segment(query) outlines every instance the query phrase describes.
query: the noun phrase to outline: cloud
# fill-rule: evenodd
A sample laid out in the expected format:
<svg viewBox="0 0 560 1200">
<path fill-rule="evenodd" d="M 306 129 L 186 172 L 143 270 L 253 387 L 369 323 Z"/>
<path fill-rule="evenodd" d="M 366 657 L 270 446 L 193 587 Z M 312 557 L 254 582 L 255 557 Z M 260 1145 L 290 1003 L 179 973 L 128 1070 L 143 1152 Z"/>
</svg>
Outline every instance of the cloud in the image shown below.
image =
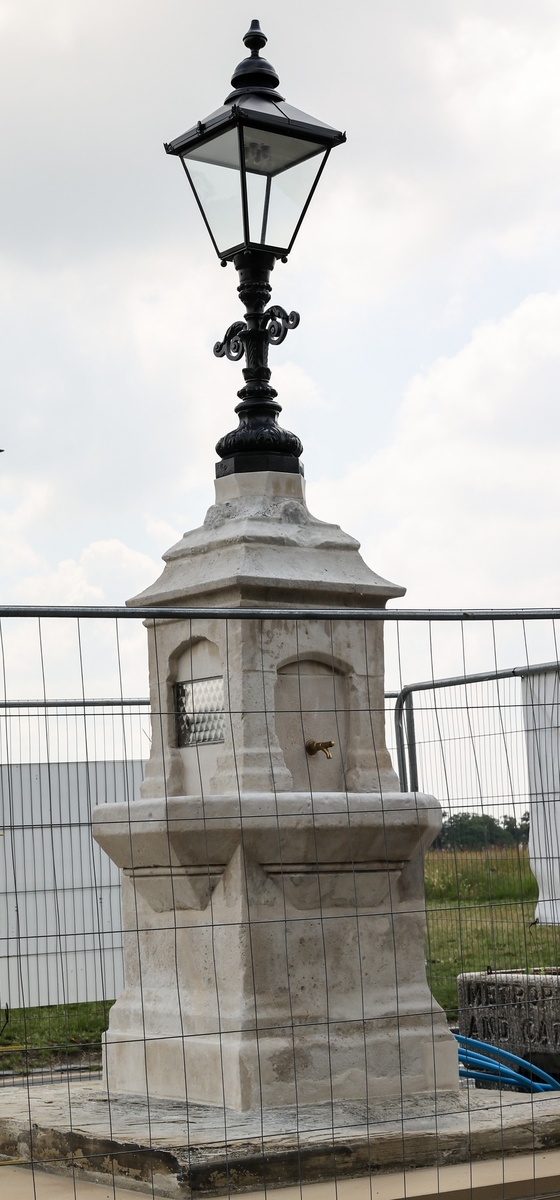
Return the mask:
<svg viewBox="0 0 560 1200">
<path fill-rule="evenodd" d="M 164 521 L 157 519 L 150 515 L 146 515 L 146 531 L 149 538 L 156 542 L 159 547 L 165 546 L 167 549 L 181 539 L 182 533 L 175 527 Z"/>
<path fill-rule="evenodd" d="M 560 183 L 557 166 L 560 137 L 560 12 L 544 1 L 523 9 L 491 0 L 483 5 L 468 0 L 459 6 L 400 4 L 381 21 L 373 8 L 361 14 L 373 33 L 352 54 L 354 105 L 347 146 L 333 154 L 297 251 L 307 269 L 320 274 L 322 286 L 314 288 L 320 312 L 345 309 L 352 299 L 372 309 L 401 295 L 403 287 L 423 287 L 425 304 L 434 282 L 471 293 L 499 263 L 525 263 L 558 249 Z M 368 80 L 369 103 L 359 103 L 360 67 L 373 50 L 375 65 Z"/>
<path fill-rule="evenodd" d="M 71 559 L 63 560 L 52 568 L 47 564 L 35 561 L 35 571 L 22 577 L 13 588 L 13 602 L 25 604 L 56 605 L 87 605 L 120 604 L 150 583 L 160 569 L 159 564 L 145 554 L 132 550 L 117 539 L 90 543 L 82 552 L 78 561 Z"/>
<path fill-rule="evenodd" d="M 266 15 L 267 49 L 288 100 L 349 131 L 347 145 L 333 152 L 286 268 L 275 270 L 273 300 L 302 311 L 301 326 L 270 358 L 286 426 L 303 438 L 310 494 L 323 495 L 333 519 L 360 530 L 374 566 L 412 585 L 408 598 L 483 600 L 542 593 L 557 583 L 547 533 L 555 527 L 556 494 L 548 459 L 557 443 L 557 406 L 553 400 L 553 330 L 547 315 L 560 269 L 559 175 L 560 9 L 549 0 L 463 0 L 459 6 L 436 0 L 402 0 L 385 7 L 353 0 L 348 10 L 359 33 L 349 54 L 341 53 L 339 4 L 286 2 Z M 3 144 L 0 237 L 0 340 L 4 405 L 0 441 L 0 588 L 3 599 L 122 600 L 150 580 L 148 565 L 185 529 L 199 524 L 212 497 L 215 441 L 234 424 L 241 368 L 212 357 L 212 344 L 240 314 L 234 269 L 221 271 L 178 163 L 165 157 L 161 144 L 213 109 L 225 95 L 252 10 L 212 0 L 202 7 L 191 0 L 119 0 L 108 13 L 93 0 L 0 0 L 0 135 Z M 507 332 L 529 294 L 535 323 L 518 316 L 521 342 Z M 357 481 L 369 508 L 365 516 L 341 477 Z M 515 544 L 525 545 L 529 572 L 512 571 Z M 535 529 L 535 494 L 543 495 L 540 532 Z M 89 555 L 91 546 L 119 546 L 122 551 Z M 469 542 L 476 524 L 483 542 Z M 452 511 L 455 541 L 445 522 Z"/>
<path fill-rule="evenodd" d="M 437 607 L 458 605 L 543 606 L 553 604 L 560 588 L 560 565 L 556 551 L 560 540 L 560 417 L 558 399 L 560 391 L 560 293 L 531 296 L 506 317 L 480 326 L 458 354 L 439 358 L 424 374 L 416 376 L 409 385 L 398 418 L 394 444 L 348 471 L 340 481 L 327 480 L 309 487 L 310 503 L 320 516 L 342 521 L 348 529 L 362 538 L 364 553 L 375 570 L 408 585 L 407 604 Z"/>
<path fill-rule="evenodd" d="M 44 695 L 51 697 L 79 698 L 84 694 L 90 696 L 117 697 L 122 694 L 131 697 L 146 696 L 148 691 L 146 636 L 141 620 L 119 620 L 66 618 L 40 621 L 34 615 L 2 622 L 0 626 L 0 693 L 11 698 L 40 698 Z M 65 559 L 53 565 L 30 550 L 24 534 L 11 532 L 15 579 L 10 595 L 2 598 L 15 604 L 47 606 L 91 606 L 120 605 L 143 589 L 160 573 L 161 565 L 145 554 L 132 549 L 117 539 L 92 542 L 84 548 L 78 559 Z M 99 737 L 104 733 L 101 721 Z"/>
<path fill-rule="evenodd" d="M 274 372 L 274 383 L 280 394 L 283 408 L 288 407 L 295 420 L 300 413 L 313 413 L 325 407 L 325 401 L 315 382 L 311 377 L 299 364 L 289 361 L 277 366 Z"/>
</svg>

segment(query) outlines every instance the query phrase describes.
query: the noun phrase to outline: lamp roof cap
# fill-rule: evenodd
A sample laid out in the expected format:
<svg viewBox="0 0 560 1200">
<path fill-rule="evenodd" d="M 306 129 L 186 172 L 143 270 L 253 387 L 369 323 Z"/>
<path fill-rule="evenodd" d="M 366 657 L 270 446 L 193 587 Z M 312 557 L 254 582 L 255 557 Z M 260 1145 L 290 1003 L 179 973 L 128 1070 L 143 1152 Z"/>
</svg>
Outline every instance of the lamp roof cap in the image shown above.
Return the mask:
<svg viewBox="0 0 560 1200">
<path fill-rule="evenodd" d="M 267 37 L 262 31 L 258 20 L 254 19 L 243 39 L 244 43 L 251 52 L 249 56 L 240 62 L 236 68 L 231 80 L 232 87 L 236 90 L 250 88 L 275 90 L 279 84 L 279 78 L 275 70 L 267 60 L 260 57 L 259 52 L 267 43 Z"/>
<path fill-rule="evenodd" d="M 210 139 L 231 127 L 232 122 L 243 122 L 271 132 L 277 132 L 296 138 L 303 138 L 322 144 L 327 148 L 345 141 L 345 134 L 288 104 L 276 90 L 279 80 L 274 68 L 257 53 L 267 42 L 258 20 L 253 20 L 243 40 L 251 51 L 251 55 L 242 61 L 236 69 L 232 78 L 234 89 L 226 98 L 224 104 L 195 126 L 163 146 L 168 154 L 183 155 L 197 145 Z"/>
</svg>

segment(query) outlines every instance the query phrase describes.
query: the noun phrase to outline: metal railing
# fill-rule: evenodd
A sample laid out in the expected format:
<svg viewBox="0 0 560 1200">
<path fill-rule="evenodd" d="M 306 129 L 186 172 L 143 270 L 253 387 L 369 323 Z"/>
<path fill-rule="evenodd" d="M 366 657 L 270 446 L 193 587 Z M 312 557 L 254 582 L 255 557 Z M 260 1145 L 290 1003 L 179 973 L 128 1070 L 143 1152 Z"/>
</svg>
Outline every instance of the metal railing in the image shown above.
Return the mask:
<svg viewBox="0 0 560 1200">
<path fill-rule="evenodd" d="M 404 686 L 399 693 L 386 693 L 386 698 L 396 698 L 394 717 L 399 780 L 402 793 L 410 791 L 417 792 L 419 788 L 418 763 L 413 698 L 415 693 L 454 688 L 518 677 L 523 679 L 532 676 L 560 671 L 560 663 L 558 661 L 497 670 L 460 675 L 445 678 L 420 681 Z"/>
<path fill-rule="evenodd" d="M 137 619 L 193 619 L 328 620 L 342 619 L 376 621 L 452 622 L 560 620 L 560 608 L 487 608 L 443 609 L 374 609 L 355 607 L 246 607 L 170 605 L 164 606 L 64 606 L 0 605 L 0 620 L 4 617 L 68 618 Z"/>
</svg>

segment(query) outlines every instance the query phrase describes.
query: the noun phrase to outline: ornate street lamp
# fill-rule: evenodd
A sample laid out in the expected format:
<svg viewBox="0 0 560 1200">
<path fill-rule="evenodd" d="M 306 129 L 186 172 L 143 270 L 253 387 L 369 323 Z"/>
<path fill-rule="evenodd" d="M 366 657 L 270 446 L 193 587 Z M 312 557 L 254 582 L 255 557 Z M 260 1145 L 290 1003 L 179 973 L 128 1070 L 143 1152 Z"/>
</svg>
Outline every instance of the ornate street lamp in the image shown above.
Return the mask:
<svg viewBox="0 0 560 1200">
<path fill-rule="evenodd" d="M 272 65 L 258 54 L 268 40 L 255 19 L 243 40 L 251 54 L 238 65 L 231 80 L 233 88 L 222 107 L 165 147 L 166 152 L 180 157 L 209 233 L 223 267 L 232 260 L 239 274 L 238 294 L 246 309 L 244 321 L 234 322 L 214 348 L 215 355 L 237 361 L 245 355 L 244 380 L 236 410 L 240 426 L 220 439 L 215 448 L 222 461 L 216 465 L 216 477 L 238 472 L 269 470 L 304 473 L 299 460 L 303 447 L 298 437 L 277 425 L 281 407 L 270 384 L 267 346 L 281 344 L 289 330 L 299 325 L 299 315 L 275 305 L 266 307 L 271 295 L 270 274 L 278 258 L 286 262 L 332 147 L 345 141 L 345 135 L 287 104 L 277 90 L 279 79 Z"/>
</svg>

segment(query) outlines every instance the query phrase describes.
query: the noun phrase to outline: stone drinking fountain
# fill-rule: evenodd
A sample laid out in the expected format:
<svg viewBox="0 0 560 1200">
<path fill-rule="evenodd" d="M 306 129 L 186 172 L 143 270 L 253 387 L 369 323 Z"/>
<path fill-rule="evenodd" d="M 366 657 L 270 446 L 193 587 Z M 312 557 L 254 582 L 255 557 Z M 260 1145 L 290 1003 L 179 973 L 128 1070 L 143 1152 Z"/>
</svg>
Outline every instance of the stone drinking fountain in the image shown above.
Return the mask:
<svg viewBox="0 0 560 1200">
<path fill-rule="evenodd" d="M 202 524 L 167 551 L 161 578 L 129 603 L 145 621 L 148 637 L 152 741 L 139 800 L 98 806 L 93 815 L 93 836 L 122 871 L 125 988 L 112 1007 L 105 1037 L 103 1079 L 7 1091 L 0 1128 L 0 1152 L 65 1168 L 147 1187 L 154 1196 L 199 1198 L 293 1184 L 495 1157 L 500 1188 L 504 1155 L 560 1146 L 560 1098 L 476 1092 L 459 1083 L 456 1041 L 426 983 L 424 853 L 439 831 L 442 811 L 433 796 L 401 792 L 385 742 L 383 608 L 405 591 L 374 573 L 359 555 L 359 544 L 337 526 L 316 519 L 307 509 L 299 438 L 279 425 L 280 406 L 271 379 L 267 352 L 299 324 L 299 315 L 269 303 L 275 262 L 287 259 L 331 149 L 346 140 L 343 134 L 285 103 L 275 70 L 260 54 L 267 40 L 255 20 L 244 40 L 250 53 L 233 72 L 233 90 L 215 112 L 165 147 L 180 159 L 221 262 L 235 266 L 245 313 L 214 346 L 216 356 L 245 361 L 236 428 L 218 440 L 215 501 Z"/>
<path fill-rule="evenodd" d="M 237 428 L 217 442 L 216 496 L 203 524 L 167 552 L 161 577 L 129 605 L 209 609 L 203 619 L 176 615 L 147 621 L 153 740 L 139 802 L 99 807 L 94 814 L 94 837 L 122 870 L 126 988 L 111 1011 L 105 1049 L 106 1081 L 111 1091 L 169 1098 L 245 1112 L 335 1101 L 379 1102 L 387 1097 L 457 1091 L 457 1045 L 425 979 L 423 854 L 440 829 L 440 806 L 431 796 L 401 794 L 385 743 L 383 622 L 349 619 L 345 609 L 378 610 L 405 592 L 368 569 L 353 538 L 311 515 L 306 505 L 300 440 L 277 423 L 280 406 L 269 379 L 268 350 L 299 324 L 299 315 L 269 304 L 271 272 L 278 258 L 286 260 L 330 151 L 346 136 L 285 103 L 274 68 L 258 54 L 267 41 L 255 20 L 244 40 L 250 52 L 233 73 L 233 90 L 221 108 L 165 148 L 180 158 L 223 266 L 234 262 L 246 318 L 231 325 L 214 353 L 236 361 L 245 356 Z M 211 610 L 225 606 L 234 611 L 227 620 Z M 316 608 L 327 609 L 326 620 L 306 615 Z M 266 619 L 273 607 L 285 615 Z"/>
</svg>

